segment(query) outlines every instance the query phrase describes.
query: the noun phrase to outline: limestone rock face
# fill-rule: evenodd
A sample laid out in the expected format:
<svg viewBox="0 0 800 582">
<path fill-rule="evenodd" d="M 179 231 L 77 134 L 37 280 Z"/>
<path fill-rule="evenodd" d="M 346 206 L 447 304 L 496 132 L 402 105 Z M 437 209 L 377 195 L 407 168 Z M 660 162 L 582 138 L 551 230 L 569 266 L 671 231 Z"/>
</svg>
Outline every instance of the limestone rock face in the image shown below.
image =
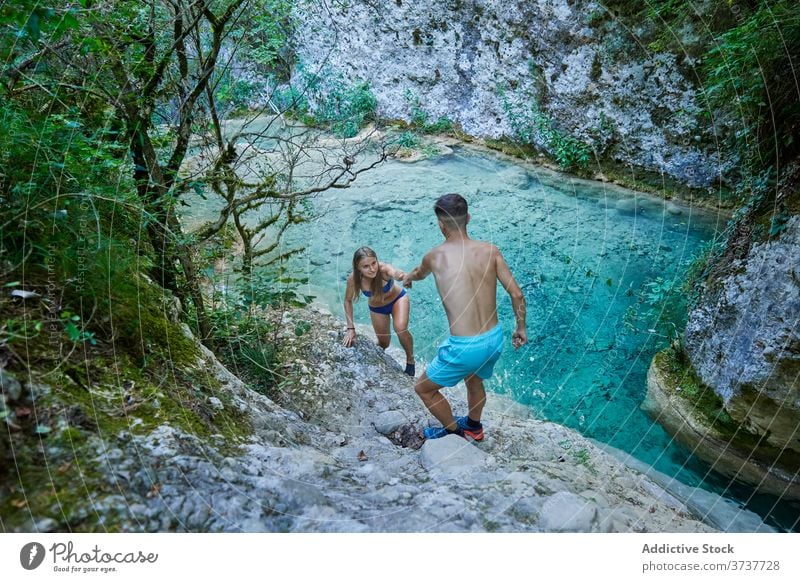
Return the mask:
<svg viewBox="0 0 800 582">
<path fill-rule="evenodd" d="M 690 313 L 686 331 L 685 348 L 700 379 L 721 397 L 728 413 L 748 431 L 764 438 L 768 445 L 796 453 L 800 453 L 800 345 L 800 217 L 794 216 L 788 222 L 780 237 L 753 245 L 746 257 L 733 263 L 727 275 L 706 291 L 698 306 Z"/>
<path fill-rule="evenodd" d="M 351 82 L 367 80 L 378 101 L 378 114 L 386 118 L 411 120 L 413 102 L 434 121 L 443 115 L 460 124 L 469 135 L 494 138 L 513 135 L 516 121 L 534 116 L 550 121 L 557 130 L 576 137 L 617 162 L 657 172 L 694 187 L 706 187 L 732 164 L 720 158 L 714 143 L 725 127 L 709 128 L 700 118 L 703 108 L 691 79 L 692 59 L 668 54 L 655 54 L 644 49 L 657 31 L 645 23 L 634 29 L 591 0 L 542 0 L 535 2 L 506 2 L 502 0 L 407 1 L 323 3 L 318 10 L 304 2 L 298 12 L 300 23 L 295 39 L 296 53 L 306 72 L 318 73 L 324 79 L 340 77 Z"/>
<path fill-rule="evenodd" d="M 717 414 L 705 415 L 699 408 L 697 401 L 681 394 L 680 378 L 673 378 L 663 364 L 664 359 L 660 353 L 654 360 L 648 372 L 648 388 L 646 397 L 642 404 L 642 409 L 663 426 L 678 441 L 711 466 L 713 470 L 730 478 L 749 483 L 761 492 L 789 499 L 800 499 L 800 468 L 795 465 L 793 456 L 769 444 L 764 433 L 748 440 L 741 438 L 744 431 L 729 431 L 715 422 Z"/>
<path fill-rule="evenodd" d="M 392 345 L 386 354 L 376 346 L 370 328 L 362 328 L 354 348 L 341 346 L 342 323 L 323 310 L 314 308 L 286 313 L 287 318 L 309 322 L 310 332 L 297 339 L 290 324 L 285 333 L 287 373 L 298 380 L 271 400 L 248 389 L 205 351 L 203 363 L 252 419 L 253 435 L 234 452 L 165 425 L 150 435 L 135 436 L 112 451 L 98 443 L 98 464 L 113 472 L 114 480 L 125 474 L 126 498 L 118 501 L 129 507 L 130 523 L 120 527 L 127 531 L 390 532 L 550 531 L 653 532 L 753 531 L 753 524 L 741 522 L 749 512 L 737 510 L 735 519 L 710 526 L 695 518 L 685 502 L 667 493 L 664 488 L 566 427 L 532 419 L 526 408 L 492 394 L 484 412 L 487 439 L 478 444 L 453 436 L 425 443 L 397 437 L 435 423 L 413 391 L 413 380 L 402 372 L 403 351 Z M 465 410 L 465 389 L 461 385 L 448 393 L 456 410 Z M 147 496 L 153 482 L 159 483 L 159 495 Z M 725 507 L 726 501 L 714 495 L 716 506 Z M 107 502 L 94 500 L 95 507 Z"/>
</svg>

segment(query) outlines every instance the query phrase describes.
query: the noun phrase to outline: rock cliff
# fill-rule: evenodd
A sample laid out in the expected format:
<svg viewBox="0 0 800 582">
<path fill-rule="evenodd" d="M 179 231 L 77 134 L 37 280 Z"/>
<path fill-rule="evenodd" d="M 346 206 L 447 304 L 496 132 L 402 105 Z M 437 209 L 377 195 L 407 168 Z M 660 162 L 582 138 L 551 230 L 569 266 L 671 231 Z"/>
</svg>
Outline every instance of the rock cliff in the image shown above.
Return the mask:
<svg viewBox="0 0 800 582">
<path fill-rule="evenodd" d="M 410 120 L 414 103 L 432 120 L 446 116 L 474 136 L 494 138 L 513 135 L 515 123 L 546 124 L 591 146 L 598 160 L 615 163 L 629 171 L 634 168 L 696 188 L 706 188 L 729 169 L 732 160 L 721 158 L 718 145 L 723 126 L 712 127 L 700 119 L 704 109 L 693 82 L 691 57 L 651 52 L 646 46 L 658 30 L 651 22 L 632 28 L 596 1 L 540 0 L 536 2 L 505 2 L 501 0 L 450 0 L 446 2 L 415 2 L 396 0 L 392 2 L 346 2 L 316 7 L 303 4 L 295 40 L 297 56 L 307 72 L 318 73 L 324 78 L 341 77 L 351 82 L 367 80 L 378 101 L 378 112 L 382 117 Z"/>
<path fill-rule="evenodd" d="M 723 473 L 781 497 L 796 499 L 800 498 L 800 324 L 800 219 L 797 213 L 800 166 L 796 163 L 789 166 L 777 188 L 778 198 L 746 210 L 734 225 L 721 255 L 713 260 L 694 307 L 690 310 L 683 346 L 687 361 L 678 367 L 654 363 L 650 375 L 649 394 L 645 407 L 674 433 L 695 442 L 706 439 L 708 446 L 697 446 L 697 452 Z M 685 400 L 687 380 L 703 393 L 706 387 L 714 393 L 698 400 Z M 677 399 L 675 389 L 685 392 Z"/>
</svg>

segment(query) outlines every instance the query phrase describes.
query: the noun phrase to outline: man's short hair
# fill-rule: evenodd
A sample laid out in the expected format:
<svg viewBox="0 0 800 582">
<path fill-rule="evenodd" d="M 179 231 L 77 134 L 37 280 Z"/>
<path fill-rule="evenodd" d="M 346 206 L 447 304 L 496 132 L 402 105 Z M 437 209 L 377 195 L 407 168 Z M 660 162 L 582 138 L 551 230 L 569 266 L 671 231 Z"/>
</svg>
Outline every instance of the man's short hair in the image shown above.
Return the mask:
<svg viewBox="0 0 800 582">
<path fill-rule="evenodd" d="M 468 213 L 468 205 L 466 200 L 460 195 L 456 193 L 451 193 L 443 196 L 438 199 L 435 204 L 434 209 L 437 218 L 443 222 L 446 226 L 462 228 L 466 225 Z"/>
</svg>

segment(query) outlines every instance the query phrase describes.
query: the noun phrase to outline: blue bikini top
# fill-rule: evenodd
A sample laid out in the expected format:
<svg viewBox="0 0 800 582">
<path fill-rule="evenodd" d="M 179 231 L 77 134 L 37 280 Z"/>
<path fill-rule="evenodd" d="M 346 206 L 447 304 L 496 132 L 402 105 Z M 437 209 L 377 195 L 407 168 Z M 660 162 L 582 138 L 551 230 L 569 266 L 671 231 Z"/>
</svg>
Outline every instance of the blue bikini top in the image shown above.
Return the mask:
<svg viewBox="0 0 800 582">
<path fill-rule="evenodd" d="M 394 283 L 394 279 L 390 278 L 382 290 L 383 293 L 387 293 L 392 287 Z M 367 297 L 372 297 L 372 293 L 370 291 L 366 291 L 362 290 L 362 293 Z"/>
</svg>

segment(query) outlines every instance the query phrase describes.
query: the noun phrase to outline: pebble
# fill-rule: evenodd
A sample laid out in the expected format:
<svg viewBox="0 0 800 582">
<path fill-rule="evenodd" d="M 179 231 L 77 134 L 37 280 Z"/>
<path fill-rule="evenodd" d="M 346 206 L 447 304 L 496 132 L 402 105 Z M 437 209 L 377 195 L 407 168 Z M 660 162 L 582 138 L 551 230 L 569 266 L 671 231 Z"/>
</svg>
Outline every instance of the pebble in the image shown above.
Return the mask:
<svg viewBox="0 0 800 582">
<path fill-rule="evenodd" d="M 13 402 L 19 400 L 21 397 L 22 391 L 22 387 L 19 381 L 9 372 L 2 368 L 0 368 L 0 390 L 6 397 L 8 401 Z"/>
</svg>

